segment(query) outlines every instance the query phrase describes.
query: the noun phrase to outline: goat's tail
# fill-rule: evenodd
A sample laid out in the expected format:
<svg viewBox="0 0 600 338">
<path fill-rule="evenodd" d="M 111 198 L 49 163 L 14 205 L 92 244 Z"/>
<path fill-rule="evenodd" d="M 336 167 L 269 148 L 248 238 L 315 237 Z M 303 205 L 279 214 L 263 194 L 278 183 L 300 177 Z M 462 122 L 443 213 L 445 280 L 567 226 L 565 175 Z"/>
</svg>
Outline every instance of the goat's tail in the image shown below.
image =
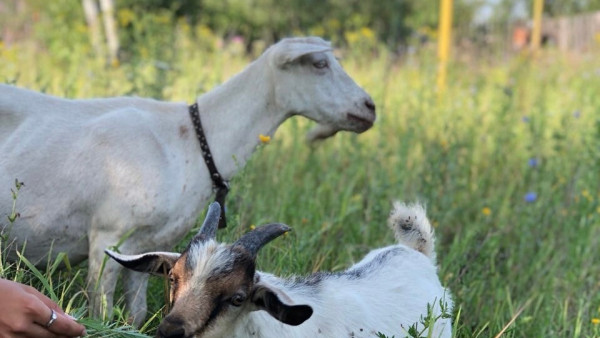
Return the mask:
<svg viewBox="0 0 600 338">
<path fill-rule="evenodd" d="M 410 247 L 426 255 L 435 262 L 434 235 L 433 229 L 427 217 L 425 209 L 420 203 L 406 204 L 399 201 L 393 202 L 393 207 L 388 220 L 388 226 L 394 231 L 396 239 L 399 243 Z"/>
</svg>

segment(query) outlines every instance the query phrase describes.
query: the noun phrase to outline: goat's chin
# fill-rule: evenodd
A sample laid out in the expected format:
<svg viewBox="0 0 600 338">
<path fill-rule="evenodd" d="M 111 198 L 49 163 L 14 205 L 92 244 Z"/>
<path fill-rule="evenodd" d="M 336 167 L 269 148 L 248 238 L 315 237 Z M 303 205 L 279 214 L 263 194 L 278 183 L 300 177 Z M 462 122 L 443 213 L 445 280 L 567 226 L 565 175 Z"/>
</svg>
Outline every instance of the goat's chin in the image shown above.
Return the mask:
<svg viewBox="0 0 600 338">
<path fill-rule="evenodd" d="M 339 130 L 339 129 L 333 127 L 328 125 L 317 125 L 308 132 L 306 136 L 306 139 L 308 143 L 314 143 L 314 142 L 326 139 L 336 134 Z"/>
</svg>

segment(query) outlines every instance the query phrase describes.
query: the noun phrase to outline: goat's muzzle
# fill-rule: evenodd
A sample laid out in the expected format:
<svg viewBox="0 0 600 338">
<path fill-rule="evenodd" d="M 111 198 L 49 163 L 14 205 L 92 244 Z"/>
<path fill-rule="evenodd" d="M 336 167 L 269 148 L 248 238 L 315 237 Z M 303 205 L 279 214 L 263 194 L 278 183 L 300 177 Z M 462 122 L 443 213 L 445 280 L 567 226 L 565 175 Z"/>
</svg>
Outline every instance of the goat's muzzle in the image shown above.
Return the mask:
<svg viewBox="0 0 600 338">
<path fill-rule="evenodd" d="M 161 322 L 157 331 L 157 338 L 185 338 L 185 332 L 183 320 L 178 317 L 168 316 Z"/>
</svg>

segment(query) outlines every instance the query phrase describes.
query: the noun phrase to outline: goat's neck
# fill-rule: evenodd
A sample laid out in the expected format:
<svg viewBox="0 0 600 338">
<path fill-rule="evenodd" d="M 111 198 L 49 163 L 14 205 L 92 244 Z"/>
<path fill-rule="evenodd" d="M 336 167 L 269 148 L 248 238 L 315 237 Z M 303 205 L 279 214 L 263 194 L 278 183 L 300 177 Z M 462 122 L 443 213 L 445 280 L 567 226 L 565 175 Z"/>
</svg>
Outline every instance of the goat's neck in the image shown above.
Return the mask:
<svg viewBox="0 0 600 338">
<path fill-rule="evenodd" d="M 273 86 L 269 78 L 269 69 L 265 59 L 258 59 L 247 67 L 244 71 L 238 74 L 224 84 L 199 97 L 197 101 L 204 130 L 218 170 L 225 179 L 230 179 L 238 169 L 242 167 L 260 142 L 259 135 L 271 136 L 288 115 L 276 108 L 272 99 L 272 90 Z"/>
</svg>

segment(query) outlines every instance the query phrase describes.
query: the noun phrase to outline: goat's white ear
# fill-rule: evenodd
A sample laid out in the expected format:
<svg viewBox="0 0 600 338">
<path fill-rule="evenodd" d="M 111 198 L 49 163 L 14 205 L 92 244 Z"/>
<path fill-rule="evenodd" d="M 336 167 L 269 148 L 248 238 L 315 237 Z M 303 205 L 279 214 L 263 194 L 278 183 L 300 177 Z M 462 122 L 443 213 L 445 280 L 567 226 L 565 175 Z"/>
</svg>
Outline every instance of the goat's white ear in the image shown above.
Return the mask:
<svg viewBox="0 0 600 338">
<path fill-rule="evenodd" d="M 160 252 L 152 252 L 136 255 L 130 255 L 120 254 L 107 249 L 106 248 L 105 253 L 123 266 L 134 271 L 143 272 L 161 276 L 169 272 L 177 260 L 180 256 L 180 253 Z"/>
<path fill-rule="evenodd" d="M 330 46 L 317 44 L 312 44 L 296 42 L 294 43 L 289 43 L 284 46 L 277 51 L 275 57 L 275 62 L 278 67 L 283 68 L 292 63 L 296 61 L 303 56 L 314 53 L 325 52 L 332 51 L 333 50 Z"/>
<path fill-rule="evenodd" d="M 312 308 L 308 305 L 293 305 L 283 301 L 284 299 L 292 301 L 283 291 L 263 283 L 258 283 L 253 294 L 252 301 L 258 308 L 266 311 L 276 319 L 286 324 L 296 326 L 301 324 L 311 317 L 313 313 Z"/>
</svg>

